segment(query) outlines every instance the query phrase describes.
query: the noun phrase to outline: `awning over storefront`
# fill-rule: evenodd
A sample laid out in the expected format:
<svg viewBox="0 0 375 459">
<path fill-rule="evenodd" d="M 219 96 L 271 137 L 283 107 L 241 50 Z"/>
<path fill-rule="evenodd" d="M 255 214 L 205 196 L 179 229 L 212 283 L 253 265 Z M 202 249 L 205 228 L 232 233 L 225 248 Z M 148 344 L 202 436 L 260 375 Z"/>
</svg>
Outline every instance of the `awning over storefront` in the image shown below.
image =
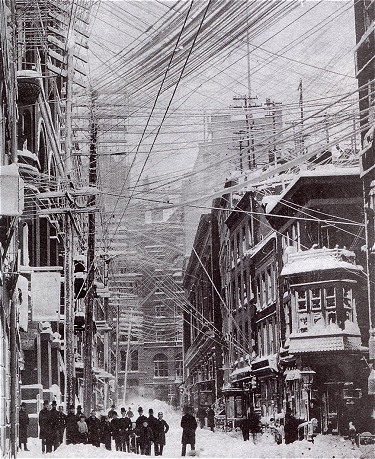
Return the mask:
<svg viewBox="0 0 375 459">
<path fill-rule="evenodd" d="M 287 381 L 300 380 L 301 378 L 301 374 L 300 370 L 296 369 L 291 369 L 293 370 L 286 370 L 284 373 L 285 376 L 286 374 L 285 380 Z"/>
<path fill-rule="evenodd" d="M 250 373 L 252 369 L 251 366 L 246 366 L 244 367 L 235 369 L 229 376 L 230 376 L 230 378 L 238 379 L 240 377 L 245 376 L 246 373 Z"/>
</svg>

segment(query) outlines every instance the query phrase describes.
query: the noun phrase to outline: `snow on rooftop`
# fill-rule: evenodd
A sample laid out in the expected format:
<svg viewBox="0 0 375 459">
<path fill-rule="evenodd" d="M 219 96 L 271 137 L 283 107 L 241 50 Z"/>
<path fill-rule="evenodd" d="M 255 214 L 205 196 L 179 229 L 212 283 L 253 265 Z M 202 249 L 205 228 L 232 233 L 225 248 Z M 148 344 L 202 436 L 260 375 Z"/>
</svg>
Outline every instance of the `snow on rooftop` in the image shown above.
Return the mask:
<svg viewBox="0 0 375 459">
<path fill-rule="evenodd" d="M 265 213 L 271 213 L 277 204 L 278 204 L 301 177 L 306 177 L 339 176 L 350 175 L 350 176 L 359 174 L 359 167 L 340 167 L 333 164 L 327 164 L 323 166 L 318 166 L 313 169 L 307 169 L 301 170 L 297 178 L 290 183 L 288 187 L 281 194 L 265 196 L 262 200 L 262 204 L 265 208 Z"/>
<path fill-rule="evenodd" d="M 290 275 L 298 273 L 327 270 L 338 269 L 338 268 L 351 270 L 362 271 L 364 267 L 345 261 L 341 260 L 328 254 L 326 256 L 318 255 L 315 257 L 312 255 L 308 257 L 299 259 L 286 264 L 283 268 L 281 272 L 282 276 Z"/>
</svg>

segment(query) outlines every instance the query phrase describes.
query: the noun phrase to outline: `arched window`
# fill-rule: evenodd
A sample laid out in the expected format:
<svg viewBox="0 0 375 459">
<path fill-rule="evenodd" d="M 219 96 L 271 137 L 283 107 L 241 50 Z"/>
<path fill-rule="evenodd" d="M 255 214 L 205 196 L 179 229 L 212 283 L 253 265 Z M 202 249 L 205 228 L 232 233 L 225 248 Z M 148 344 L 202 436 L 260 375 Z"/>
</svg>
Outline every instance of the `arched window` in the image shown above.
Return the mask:
<svg viewBox="0 0 375 459">
<path fill-rule="evenodd" d="M 154 376 L 157 377 L 167 377 L 168 375 L 168 363 L 167 356 L 163 354 L 159 353 L 160 354 L 156 354 L 153 360 L 154 362 Z"/>
</svg>

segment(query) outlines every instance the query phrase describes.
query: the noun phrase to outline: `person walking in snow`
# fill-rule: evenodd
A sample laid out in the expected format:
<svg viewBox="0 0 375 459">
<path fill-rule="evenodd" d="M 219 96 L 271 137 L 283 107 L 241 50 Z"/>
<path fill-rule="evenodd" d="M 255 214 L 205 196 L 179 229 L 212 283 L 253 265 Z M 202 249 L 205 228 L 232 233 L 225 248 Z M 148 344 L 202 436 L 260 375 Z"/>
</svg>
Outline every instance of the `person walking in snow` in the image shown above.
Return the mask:
<svg viewBox="0 0 375 459">
<path fill-rule="evenodd" d="M 122 443 L 121 439 L 122 435 L 121 423 L 116 411 L 115 410 L 112 414 L 111 424 L 112 430 L 112 434 L 115 441 L 115 445 L 116 451 L 122 451 Z"/>
<path fill-rule="evenodd" d="M 125 408 L 121 408 L 121 417 L 119 420 L 119 422 L 121 426 L 121 432 L 120 436 L 121 440 L 120 439 L 121 445 L 121 450 L 125 452 L 125 451 L 130 452 L 129 436 L 130 432 L 132 429 L 132 423 L 125 410 Z"/>
<path fill-rule="evenodd" d="M 207 425 L 210 429 L 213 433 L 214 432 L 215 422 L 215 413 L 211 406 L 207 410 Z"/>
<path fill-rule="evenodd" d="M 108 413 L 108 419 L 111 420 L 113 416 L 113 414 L 116 410 L 115 409 L 115 404 L 113 404 L 112 403 L 111 408 Z"/>
<path fill-rule="evenodd" d="M 77 423 L 79 419 L 75 413 L 75 410 L 74 405 L 70 405 L 68 415 L 67 413 L 66 420 L 66 444 L 74 444 L 78 442 L 78 428 Z"/>
<path fill-rule="evenodd" d="M 28 438 L 27 431 L 29 423 L 29 418 L 28 414 L 26 410 L 26 403 L 22 402 L 20 407 L 19 414 L 19 448 L 21 449 L 22 443 L 24 446 L 24 451 L 29 451 L 27 447 L 27 440 Z"/>
<path fill-rule="evenodd" d="M 182 435 L 182 451 L 181 455 L 186 457 L 186 448 L 187 444 L 190 444 L 191 450 L 195 450 L 195 435 L 197 427 L 197 423 L 195 418 L 192 413 L 192 407 L 185 407 L 185 413 L 182 417 L 180 424 L 183 430 Z"/>
<path fill-rule="evenodd" d="M 58 409 L 58 442 L 60 446 L 63 442 L 64 431 L 66 426 L 66 419 L 67 415 L 63 412 L 63 406 L 60 405 Z"/>
<path fill-rule="evenodd" d="M 104 443 L 105 447 L 107 450 L 111 450 L 112 429 L 111 422 L 108 418 L 108 416 L 104 414 L 101 418 L 100 423 L 100 443 Z"/>
<path fill-rule="evenodd" d="M 356 428 L 353 422 L 351 420 L 349 423 L 348 430 L 348 434 L 349 438 L 354 446 L 355 443 L 356 437 Z"/>
<path fill-rule="evenodd" d="M 140 454 L 150 456 L 151 454 L 151 444 L 154 439 L 153 435 L 153 431 L 151 429 L 148 425 L 148 423 L 147 418 L 142 424 L 142 426 L 137 428 L 137 432 L 140 449 Z"/>
<path fill-rule="evenodd" d="M 100 420 L 96 417 L 96 413 L 93 409 L 93 411 L 91 411 L 90 416 L 86 421 L 86 422 L 88 429 L 88 443 L 92 444 L 93 446 L 100 447 Z"/>
<path fill-rule="evenodd" d="M 85 420 L 85 416 L 82 414 L 81 414 L 77 423 L 78 435 L 78 443 L 80 443 L 87 444 L 88 430 L 87 424 Z"/>
<path fill-rule="evenodd" d="M 48 400 L 44 400 L 43 409 L 39 413 L 38 422 L 39 420 L 39 437 L 42 441 L 42 453 L 52 452 L 51 430 L 50 429 L 50 412 L 49 408 L 50 406 Z"/>
<path fill-rule="evenodd" d="M 167 423 L 163 418 L 163 413 L 159 411 L 158 416 L 158 417 L 156 421 L 156 427 L 154 436 L 154 440 L 155 456 L 159 455 L 161 456 L 163 452 L 163 449 L 166 443 L 166 433 L 167 433 L 169 429 L 169 425 Z"/>
<path fill-rule="evenodd" d="M 198 408 L 197 415 L 200 425 L 200 427 L 202 430 L 205 425 L 205 419 L 207 414 L 206 409 L 202 406 L 201 406 Z"/>
<path fill-rule="evenodd" d="M 132 410 L 131 411 L 131 407 L 129 407 L 127 413 L 126 411 L 126 416 L 131 419 L 134 417 L 134 414 Z"/>
<path fill-rule="evenodd" d="M 136 451 L 138 455 L 140 451 L 139 437 L 138 439 L 137 429 L 138 431 L 142 426 L 144 421 L 147 421 L 147 417 L 143 414 L 143 408 L 141 407 L 138 408 L 138 413 L 139 415 L 136 421 L 135 420 L 135 424 L 136 444 Z"/>
<path fill-rule="evenodd" d="M 58 448 L 59 444 L 59 414 L 57 410 L 57 404 L 56 400 L 52 400 L 52 406 L 50 412 L 49 424 L 50 432 L 50 440 L 54 451 Z"/>
</svg>

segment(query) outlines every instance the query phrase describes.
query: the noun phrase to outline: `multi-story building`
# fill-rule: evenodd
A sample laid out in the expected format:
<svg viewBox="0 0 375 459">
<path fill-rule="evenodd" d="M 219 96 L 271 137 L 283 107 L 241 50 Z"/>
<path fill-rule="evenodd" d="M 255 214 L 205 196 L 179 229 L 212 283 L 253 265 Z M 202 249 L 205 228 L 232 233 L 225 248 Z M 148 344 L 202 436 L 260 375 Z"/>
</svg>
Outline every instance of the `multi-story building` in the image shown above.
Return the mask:
<svg viewBox="0 0 375 459">
<path fill-rule="evenodd" d="M 0 457 L 15 457 L 17 445 L 16 441 L 17 431 L 17 413 L 19 386 L 19 374 L 23 364 L 19 344 L 19 328 L 17 320 L 21 309 L 25 310 L 26 298 L 18 294 L 20 286 L 18 272 L 18 234 L 20 222 L 20 216 L 23 210 L 23 184 L 17 165 L 16 124 L 16 107 L 17 85 L 14 66 L 15 44 L 16 40 L 12 20 L 14 13 L 14 2 L 1 0 L 0 5 L 0 306 L 0 445 Z M 25 323 L 25 315 L 22 315 L 23 323 Z"/>
<path fill-rule="evenodd" d="M 222 311 L 220 294 L 221 290 L 218 257 L 219 240 L 216 216 L 212 213 L 202 215 L 194 243 L 192 253 L 184 272 L 184 286 L 187 299 L 189 304 L 185 307 L 183 328 L 184 332 L 184 364 L 185 368 L 184 389 L 187 402 L 196 408 L 213 405 L 222 396 L 223 376 L 222 348 L 224 343 L 222 337 Z"/>
<path fill-rule="evenodd" d="M 128 205 L 123 218 L 119 214 L 117 225 L 121 234 L 111 236 L 116 245 L 107 252 L 116 257 L 110 265 L 109 288 L 112 296 L 109 300 L 115 323 L 112 333 L 113 367 L 117 376 L 117 393 L 112 395 L 120 404 L 129 403 L 134 397 L 146 396 L 163 400 L 176 406 L 180 405 L 180 387 L 183 375 L 182 344 L 182 309 L 184 301 L 182 287 L 183 240 L 182 213 L 178 210 L 165 208 L 159 205 L 136 202 Z M 167 201 L 178 197 L 162 193 L 160 201 Z M 111 227 L 107 234 L 111 235 Z"/>
<path fill-rule="evenodd" d="M 358 80 L 359 94 L 360 124 L 362 144 L 360 163 L 364 194 L 364 206 L 366 214 L 366 251 L 367 255 L 369 303 L 370 313 L 370 325 L 369 358 L 372 368 L 368 383 L 368 392 L 375 396 L 375 309 L 374 305 L 375 293 L 375 288 L 373 280 L 375 276 L 375 202 L 374 198 L 375 192 L 375 161 L 374 157 L 375 123 L 375 66 L 374 59 L 375 33 L 372 25 L 375 19 L 375 4 L 368 0 L 362 0 L 354 2 L 356 40 L 357 44 L 355 50 L 356 76 Z"/>
<path fill-rule="evenodd" d="M 363 228 L 362 191 L 357 168 L 338 169 L 331 165 L 304 172 L 280 195 L 276 196 L 266 204 L 267 218 L 277 233 L 278 299 L 280 306 L 278 327 L 282 346 L 279 350 L 279 364 L 285 378 L 283 408 L 284 412 L 290 411 L 297 418 L 306 420 L 317 418 L 320 432 L 346 434 L 349 420 L 355 419 L 359 430 L 367 430 L 370 407 L 366 386 L 368 372 L 364 357 L 368 351 L 368 310 L 366 286 L 365 259 L 362 250 L 364 233 Z"/>
<path fill-rule="evenodd" d="M 81 161 L 78 156 L 72 156 L 71 120 L 73 87 L 83 73 L 79 61 L 86 46 L 84 42 L 90 2 L 82 2 L 77 8 L 69 9 L 64 1 L 53 2 L 43 1 L 32 2 L 17 1 L 14 17 L 18 23 L 13 26 L 17 33 L 17 47 L 13 49 L 17 70 L 18 98 L 18 115 L 16 153 L 19 172 L 25 183 L 25 206 L 19 229 L 20 250 L 18 259 L 19 289 L 22 293 L 20 308 L 20 339 L 23 361 L 21 376 L 20 398 L 27 403 L 30 420 L 29 434 L 36 437 L 38 433 L 37 415 L 43 399 L 53 399 L 60 403 L 74 403 L 79 392 L 79 362 L 74 362 L 81 346 L 80 319 L 83 309 L 81 294 L 73 295 L 73 253 L 82 253 L 86 244 L 82 217 L 88 193 L 80 191 L 80 187 L 87 184 L 87 174 L 82 174 Z M 75 35 L 75 46 L 71 46 Z"/>
</svg>

